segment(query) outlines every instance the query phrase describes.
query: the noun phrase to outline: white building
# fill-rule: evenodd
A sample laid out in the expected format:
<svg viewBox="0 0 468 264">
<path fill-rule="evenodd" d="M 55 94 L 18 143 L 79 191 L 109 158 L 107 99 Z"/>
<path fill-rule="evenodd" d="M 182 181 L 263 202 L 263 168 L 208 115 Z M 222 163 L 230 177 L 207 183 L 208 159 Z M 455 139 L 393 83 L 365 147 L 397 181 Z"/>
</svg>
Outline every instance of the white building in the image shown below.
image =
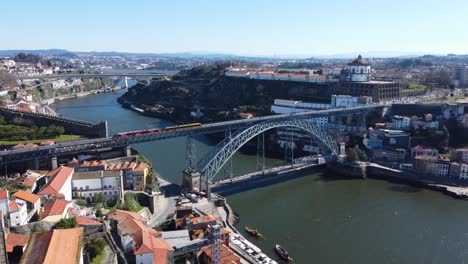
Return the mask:
<svg viewBox="0 0 468 264">
<path fill-rule="evenodd" d="M 274 99 L 274 103 L 271 107 L 271 111 L 276 114 L 287 114 L 303 112 L 317 110 L 330 109 L 330 104 L 310 103 L 305 102 L 292 100 Z M 328 127 L 328 119 L 327 115 L 322 117 L 316 118 L 309 120 L 312 122 L 316 122 L 318 126 L 323 127 Z"/>
<path fill-rule="evenodd" d="M 467 163 L 468 163 L 468 148 L 461 148 L 453 151 L 452 155 L 452 159 Z"/>
<path fill-rule="evenodd" d="M 343 69 L 344 68 L 338 67 L 334 67 L 336 68 L 323 68 L 322 71 L 322 75 L 328 76 L 332 76 L 339 77 Z"/>
<path fill-rule="evenodd" d="M 392 122 L 393 122 L 395 130 L 396 129 L 409 129 L 411 124 L 411 120 L 409 117 L 405 116 L 394 115 L 392 118 Z"/>
<path fill-rule="evenodd" d="M 123 195 L 123 178 L 121 170 L 117 170 L 113 171 L 100 171 L 78 172 L 74 173 L 72 180 L 72 184 L 73 196 L 75 198 L 81 197 L 87 199 L 92 199 L 96 194 L 101 193 L 108 199 L 120 199 Z"/>
<path fill-rule="evenodd" d="M 72 198 L 72 191 L 71 180 L 75 169 L 63 166 L 61 166 L 54 170 L 53 170 L 46 174 L 47 179 L 47 185 L 38 192 L 38 195 L 45 197 L 51 196 L 55 196 L 59 194 L 63 194 L 65 199 L 70 201 Z"/>
<path fill-rule="evenodd" d="M 8 208 L 9 198 L 8 190 L 4 189 L 0 189 L 0 212 L 1 210 L 4 216 L 8 216 L 9 212 Z"/>
<path fill-rule="evenodd" d="M 332 95 L 331 100 L 331 108 L 343 108 L 354 107 L 362 105 L 371 104 L 372 102 L 372 97 L 364 96 L 356 97 L 348 95 Z"/>
<path fill-rule="evenodd" d="M 28 223 L 27 207 L 26 202 L 20 201 L 21 200 L 17 200 L 15 201 L 13 200 L 9 202 L 9 208 L 10 226 L 13 226 L 24 225 Z"/>
<path fill-rule="evenodd" d="M 359 55 L 357 59 L 353 61 L 346 66 L 346 81 L 355 82 L 366 82 L 370 81 L 371 71 L 371 66 L 367 62 L 362 59 L 361 55 Z"/>
<path fill-rule="evenodd" d="M 434 148 L 426 146 L 418 145 L 412 148 L 411 149 L 411 157 L 414 158 L 418 156 L 437 157 L 439 154 L 438 150 Z"/>
<path fill-rule="evenodd" d="M 26 205 L 28 212 L 33 212 L 33 213 L 37 212 L 40 208 L 40 202 L 41 204 L 40 198 L 38 195 L 22 190 L 20 190 L 13 194 L 13 198 L 15 198 L 17 202 L 22 202 L 26 203 Z"/>
</svg>

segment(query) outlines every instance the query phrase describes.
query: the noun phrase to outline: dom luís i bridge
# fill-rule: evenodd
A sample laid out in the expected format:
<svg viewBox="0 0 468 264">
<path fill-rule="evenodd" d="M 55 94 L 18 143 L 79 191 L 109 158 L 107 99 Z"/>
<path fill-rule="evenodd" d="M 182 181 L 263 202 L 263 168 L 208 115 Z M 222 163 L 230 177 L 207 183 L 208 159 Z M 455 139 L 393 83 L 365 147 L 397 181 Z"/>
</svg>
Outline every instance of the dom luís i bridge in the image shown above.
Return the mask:
<svg viewBox="0 0 468 264">
<path fill-rule="evenodd" d="M 183 178 L 183 184 L 186 189 L 209 190 L 209 185 L 216 180 L 217 174 L 230 158 L 247 142 L 269 130 L 279 128 L 290 127 L 302 130 L 311 135 L 312 140 L 319 145 L 323 155 L 329 160 L 335 159 L 340 155 L 344 154 L 344 149 L 340 147 L 336 134 L 329 129 L 320 127 L 313 119 L 326 116 L 333 117 L 355 115 L 361 117 L 360 127 L 365 128 L 365 116 L 372 111 L 386 111 L 388 104 L 381 103 L 347 108 L 342 108 L 286 114 L 206 124 L 196 123 L 135 131 L 123 132 L 118 133 L 111 137 L 106 137 L 58 143 L 45 146 L 0 151 L 0 166 L 32 160 L 34 164 L 39 164 L 40 160 L 49 160 L 52 168 L 57 167 L 57 158 L 84 153 L 92 153 L 100 150 L 111 149 L 123 149 L 127 155 L 131 154 L 131 145 L 145 142 L 161 140 L 178 137 L 187 137 L 186 156 L 186 165 Z M 193 138 L 198 135 L 214 133 L 224 132 L 226 136 L 214 149 L 206 154 L 197 161 L 193 160 L 194 145 Z M 78 120 L 66 119 L 70 122 L 81 122 Z"/>
</svg>

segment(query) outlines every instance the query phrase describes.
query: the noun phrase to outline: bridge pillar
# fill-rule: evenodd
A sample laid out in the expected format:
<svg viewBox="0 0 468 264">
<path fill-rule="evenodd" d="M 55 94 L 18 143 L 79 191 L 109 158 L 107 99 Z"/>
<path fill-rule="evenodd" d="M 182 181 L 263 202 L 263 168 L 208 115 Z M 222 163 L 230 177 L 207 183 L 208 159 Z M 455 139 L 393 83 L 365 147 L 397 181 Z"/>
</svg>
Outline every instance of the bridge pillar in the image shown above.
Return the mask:
<svg viewBox="0 0 468 264">
<path fill-rule="evenodd" d="M 185 170 L 183 171 L 182 180 L 182 187 L 184 190 L 191 191 L 195 189 L 195 188 L 199 191 L 201 191 L 201 174 L 198 172 L 191 171 L 187 170 Z"/>
<path fill-rule="evenodd" d="M 40 168 L 40 160 L 37 158 L 33 160 L 33 167 L 35 170 L 39 170 Z"/>
<path fill-rule="evenodd" d="M 124 152 L 126 157 L 130 157 L 132 155 L 132 151 L 131 146 L 126 146 L 124 150 Z"/>
<path fill-rule="evenodd" d="M 58 168 L 58 166 L 57 157 L 55 156 L 54 155 L 51 159 L 51 167 L 53 171 L 55 169 Z"/>
</svg>

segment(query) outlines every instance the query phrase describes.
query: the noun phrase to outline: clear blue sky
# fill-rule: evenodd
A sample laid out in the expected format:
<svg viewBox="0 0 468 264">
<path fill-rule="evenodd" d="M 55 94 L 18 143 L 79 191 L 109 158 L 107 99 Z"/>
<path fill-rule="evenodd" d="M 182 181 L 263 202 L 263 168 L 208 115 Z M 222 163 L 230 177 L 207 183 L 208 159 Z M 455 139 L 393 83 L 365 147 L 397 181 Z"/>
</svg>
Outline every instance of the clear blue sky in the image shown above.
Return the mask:
<svg viewBox="0 0 468 264">
<path fill-rule="evenodd" d="M 232 53 L 246 55 L 305 55 L 351 53 L 371 51 L 394 51 L 436 53 L 468 53 L 468 0 L 319 0 L 166 0 L 41 0 L 1 1 L 0 49 L 40 49 L 59 48 L 78 51 L 174 52 L 197 51 Z"/>
</svg>

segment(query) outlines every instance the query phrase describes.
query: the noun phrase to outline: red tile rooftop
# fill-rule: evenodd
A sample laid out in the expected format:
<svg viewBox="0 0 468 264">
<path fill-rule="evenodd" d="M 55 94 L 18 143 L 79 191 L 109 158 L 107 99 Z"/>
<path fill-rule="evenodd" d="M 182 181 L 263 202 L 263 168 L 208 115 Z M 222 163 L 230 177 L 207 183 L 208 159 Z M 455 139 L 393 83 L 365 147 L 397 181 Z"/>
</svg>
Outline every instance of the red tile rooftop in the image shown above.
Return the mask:
<svg viewBox="0 0 468 264">
<path fill-rule="evenodd" d="M 11 233 L 6 233 L 6 249 L 8 253 L 12 253 L 14 249 L 15 246 L 22 247 L 26 246 L 28 243 L 30 236 L 28 235 L 12 233 L 10 232 Z"/>
<path fill-rule="evenodd" d="M 9 202 L 8 207 L 10 213 L 13 212 L 20 210 L 20 208 L 21 208 L 19 204 L 15 203 L 17 202 L 13 200 Z"/>
<path fill-rule="evenodd" d="M 21 184 L 24 186 L 28 187 L 32 187 L 36 182 L 38 177 L 37 177 L 31 175 L 27 176 L 27 177 L 23 179 Z"/>
<path fill-rule="evenodd" d="M 34 233 L 31 237 L 29 244 L 21 259 L 20 263 L 31 264 L 74 264 L 79 263 L 81 256 L 80 257 L 81 252 L 83 232 L 83 228 L 72 228 L 70 229 L 55 229 L 51 231 L 40 233 Z"/>
<path fill-rule="evenodd" d="M 13 195 L 15 198 L 23 200 L 27 202 L 33 203 L 37 202 L 40 198 L 38 195 L 28 192 L 27 192 L 23 190 L 20 190 L 13 194 Z"/>
<path fill-rule="evenodd" d="M 85 226 L 92 225 L 102 225 L 102 223 L 94 219 L 92 219 L 88 217 L 80 216 L 76 216 L 75 218 L 77 225 L 87 225 Z"/>
<path fill-rule="evenodd" d="M 54 177 L 49 180 L 49 184 L 38 193 L 38 195 L 56 194 L 60 192 L 61 189 L 69 177 L 71 177 L 75 169 L 63 166 L 61 166 L 56 169 L 48 173 L 46 176 L 52 177 Z"/>
<path fill-rule="evenodd" d="M 119 221 L 123 220 L 125 218 L 130 217 L 139 220 L 144 220 L 144 218 L 140 215 L 136 213 L 122 210 L 115 209 L 111 211 L 107 214 L 107 216 L 108 218 L 113 219 Z"/>
<path fill-rule="evenodd" d="M 240 263 L 240 259 L 236 254 L 235 256 L 234 252 L 229 249 L 226 245 L 222 244 L 221 249 L 220 263 L 223 264 L 229 264 L 236 263 Z M 205 247 L 207 248 L 203 249 L 203 252 L 211 261 L 212 255 L 211 247 Z"/>
<path fill-rule="evenodd" d="M 0 200 L 3 200 L 8 199 L 8 191 L 5 189 L 0 189 Z"/>
<path fill-rule="evenodd" d="M 38 214 L 40 219 L 41 220 L 49 216 L 58 215 L 62 215 L 65 211 L 67 204 L 72 203 L 72 201 L 58 199 L 54 200 L 51 200 L 47 201 L 44 205 L 44 210 Z"/>
</svg>

